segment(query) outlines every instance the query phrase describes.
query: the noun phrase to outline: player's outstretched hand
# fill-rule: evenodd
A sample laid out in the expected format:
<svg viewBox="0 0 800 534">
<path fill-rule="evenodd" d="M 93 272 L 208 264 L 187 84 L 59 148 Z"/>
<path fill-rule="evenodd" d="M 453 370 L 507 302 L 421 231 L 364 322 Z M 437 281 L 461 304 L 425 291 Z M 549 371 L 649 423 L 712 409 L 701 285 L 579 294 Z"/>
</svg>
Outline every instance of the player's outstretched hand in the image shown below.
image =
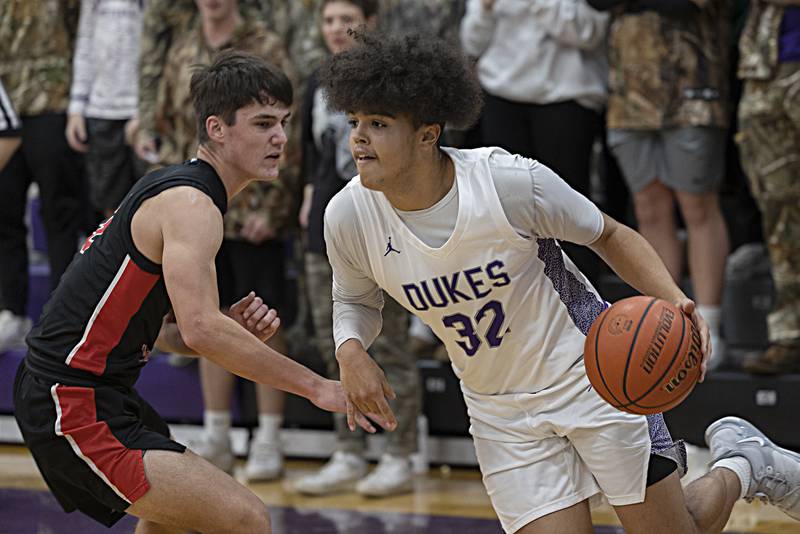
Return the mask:
<svg viewBox="0 0 800 534">
<path fill-rule="evenodd" d="M 395 394 L 388 382 L 383 371 L 364 349 L 359 348 L 347 350 L 347 356 L 339 359 L 341 381 L 347 400 L 347 420 L 349 429 L 354 432 L 358 417 L 362 414 L 388 431 L 394 430 L 398 424 L 387 399 L 395 399 Z"/>
<path fill-rule="evenodd" d="M 227 313 L 233 319 L 263 342 L 269 339 L 276 332 L 280 325 L 280 320 L 277 314 L 277 311 L 268 307 L 252 290 L 249 294 L 231 306 Z"/>
<path fill-rule="evenodd" d="M 710 342 L 710 335 L 708 326 L 706 321 L 699 312 L 694 301 L 687 298 L 683 298 L 674 303 L 681 311 L 690 317 L 694 325 L 699 331 L 701 339 L 701 349 L 703 356 L 701 366 L 701 374 L 699 382 L 703 382 L 706 374 L 708 362 L 709 362 L 713 348 Z"/>
<path fill-rule="evenodd" d="M 340 382 L 332 380 L 325 379 L 321 386 L 315 390 L 315 396 L 310 400 L 317 406 L 328 411 L 340 413 L 348 413 L 348 405 L 345 393 Z M 365 416 L 357 412 L 353 415 L 355 423 L 369 433 L 375 433 L 376 429 Z"/>
</svg>

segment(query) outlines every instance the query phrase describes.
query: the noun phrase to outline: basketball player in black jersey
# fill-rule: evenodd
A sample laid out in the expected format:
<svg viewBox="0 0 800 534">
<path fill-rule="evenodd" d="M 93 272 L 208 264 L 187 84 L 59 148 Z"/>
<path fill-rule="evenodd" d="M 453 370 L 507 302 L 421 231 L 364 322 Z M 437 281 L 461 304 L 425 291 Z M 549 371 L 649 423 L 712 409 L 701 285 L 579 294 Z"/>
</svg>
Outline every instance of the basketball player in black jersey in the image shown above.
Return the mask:
<svg viewBox="0 0 800 534">
<path fill-rule="evenodd" d="M 14 390 L 15 414 L 24 438 L 46 482 L 67 512 L 78 509 L 109 527 L 127 513 L 141 518 L 136 532 L 270 532 L 268 510 L 256 496 L 225 473 L 169 438 L 168 426 L 132 388 L 154 344 L 171 351 L 199 354 L 243 377 L 303 396 L 323 409 L 342 412 L 346 405 L 339 382 L 327 380 L 269 348 L 263 341 L 277 328 L 278 318 L 252 294 L 235 307 L 233 319 L 220 311 L 214 261 L 223 236 L 223 217 L 228 200 L 252 181 L 277 179 L 279 158 L 286 142 L 284 129 L 292 99 L 291 83 L 281 71 L 254 56 L 229 51 L 196 72 L 191 81 L 191 94 L 198 119 L 199 145 L 196 159 L 148 174 L 135 185 L 112 216 L 89 237 L 72 262 L 28 338 L 29 351 L 18 372 Z M 362 417 L 359 424 L 372 433 L 375 428 Z M 385 426 L 391 426 L 376 415 L 375 420 Z"/>
</svg>

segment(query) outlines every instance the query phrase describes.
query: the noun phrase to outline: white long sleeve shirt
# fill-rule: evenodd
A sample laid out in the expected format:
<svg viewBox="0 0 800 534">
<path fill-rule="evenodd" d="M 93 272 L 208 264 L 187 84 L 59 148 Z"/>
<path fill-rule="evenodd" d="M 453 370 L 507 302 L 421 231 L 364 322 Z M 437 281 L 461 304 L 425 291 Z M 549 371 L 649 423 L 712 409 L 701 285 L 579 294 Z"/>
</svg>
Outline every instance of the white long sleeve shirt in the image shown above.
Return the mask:
<svg viewBox="0 0 800 534">
<path fill-rule="evenodd" d="M 483 88 L 492 95 L 519 103 L 546 104 L 574 100 L 585 107 L 597 110 L 603 107 L 607 94 L 608 67 L 606 49 L 606 38 L 610 15 L 593 10 L 584 0 L 496 0 L 492 10 L 487 12 L 483 9 L 481 0 L 468 0 L 466 14 L 462 21 L 460 31 L 462 46 L 467 54 L 478 58 L 477 73 Z"/>
<path fill-rule="evenodd" d="M 138 95 L 138 59 L 144 7 L 144 0 L 82 0 L 77 40 L 73 65 L 73 74 L 68 111 L 93 118 L 119 120 L 129 119 L 136 114 Z"/>
</svg>

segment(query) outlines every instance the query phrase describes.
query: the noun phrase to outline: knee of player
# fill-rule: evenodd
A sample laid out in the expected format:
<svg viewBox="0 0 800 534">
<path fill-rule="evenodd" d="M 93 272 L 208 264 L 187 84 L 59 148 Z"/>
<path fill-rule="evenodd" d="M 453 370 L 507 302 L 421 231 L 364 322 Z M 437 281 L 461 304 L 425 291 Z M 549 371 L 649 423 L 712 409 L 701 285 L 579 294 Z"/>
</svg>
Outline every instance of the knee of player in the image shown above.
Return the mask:
<svg viewBox="0 0 800 534">
<path fill-rule="evenodd" d="M 227 532 L 243 532 L 263 534 L 271 534 L 271 524 L 268 510 L 265 504 L 254 495 L 230 512 L 229 530 L 226 529 Z"/>
</svg>

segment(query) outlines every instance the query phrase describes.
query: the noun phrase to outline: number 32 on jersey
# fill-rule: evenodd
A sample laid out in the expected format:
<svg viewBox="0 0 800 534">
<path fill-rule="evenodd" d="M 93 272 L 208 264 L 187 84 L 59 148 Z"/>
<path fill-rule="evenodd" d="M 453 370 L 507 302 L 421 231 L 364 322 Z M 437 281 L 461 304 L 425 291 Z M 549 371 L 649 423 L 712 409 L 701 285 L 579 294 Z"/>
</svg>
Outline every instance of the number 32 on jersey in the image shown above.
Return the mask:
<svg viewBox="0 0 800 534">
<path fill-rule="evenodd" d="M 484 341 L 492 348 L 500 347 L 504 336 L 509 330 L 503 331 L 505 316 L 501 301 L 491 300 L 478 310 L 474 317 L 459 313 L 448 315 L 442 318 L 443 323 L 446 327 L 455 329 L 457 334 L 462 337 L 455 342 L 463 349 L 467 356 L 471 357 L 475 355 Z M 482 336 L 478 333 L 479 329 L 483 332 Z"/>
</svg>

